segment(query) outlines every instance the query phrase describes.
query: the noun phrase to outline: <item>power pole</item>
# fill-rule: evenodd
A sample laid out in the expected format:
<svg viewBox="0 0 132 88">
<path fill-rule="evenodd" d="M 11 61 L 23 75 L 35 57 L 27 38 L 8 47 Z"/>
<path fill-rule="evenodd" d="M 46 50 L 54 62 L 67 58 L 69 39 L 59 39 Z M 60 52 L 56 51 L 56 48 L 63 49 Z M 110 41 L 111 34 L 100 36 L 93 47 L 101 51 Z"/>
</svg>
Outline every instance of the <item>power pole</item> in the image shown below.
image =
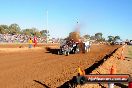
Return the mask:
<svg viewBox="0 0 132 88">
<path fill-rule="evenodd" d="M 48 30 L 48 10 L 46 10 L 46 30 Z"/>
<path fill-rule="evenodd" d="M 46 43 L 48 43 L 48 10 L 46 10 L 46 31 L 47 29 L 46 38 Z"/>
</svg>

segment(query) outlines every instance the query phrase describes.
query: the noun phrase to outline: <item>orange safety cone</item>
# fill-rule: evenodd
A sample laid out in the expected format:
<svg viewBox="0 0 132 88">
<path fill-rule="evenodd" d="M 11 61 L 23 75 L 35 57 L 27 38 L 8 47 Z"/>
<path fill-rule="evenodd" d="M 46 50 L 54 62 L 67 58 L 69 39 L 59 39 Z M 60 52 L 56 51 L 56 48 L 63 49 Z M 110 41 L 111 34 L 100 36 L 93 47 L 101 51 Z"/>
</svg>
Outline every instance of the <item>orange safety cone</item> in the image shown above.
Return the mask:
<svg viewBox="0 0 132 88">
<path fill-rule="evenodd" d="M 117 53 L 117 58 L 120 59 L 121 55 L 120 53 Z"/>
<path fill-rule="evenodd" d="M 125 60 L 125 58 L 123 54 L 121 54 L 121 60 Z"/>
<path fill-rule="evenodd" d="M 85 71 L 83 70 L 81 70 L 80 66 L 78 69 L 79 75 L 83 76 L 84 74 L 85 76 Z"/>
<path fill-rule="evenodd" d="M 114 66 L 113 64 L 110 70 L 110 74 L 116 74 L 116 70 L 117 71 L 115 64 Z"/>
<path fill-rule="evenodd" d="M 123 60 L 125 60 L 124 54 L 123 50 L 122 50 L 120 59 Z"/>
<path fill-rule="evenodd" d="M 111 69 L 110 70 L 110 74 L 116 74 L 116 69 L 115 65 L 112 65 Z M 108 83 L 108 88 L 114 88 L 114 83 Z"/>
</svg>

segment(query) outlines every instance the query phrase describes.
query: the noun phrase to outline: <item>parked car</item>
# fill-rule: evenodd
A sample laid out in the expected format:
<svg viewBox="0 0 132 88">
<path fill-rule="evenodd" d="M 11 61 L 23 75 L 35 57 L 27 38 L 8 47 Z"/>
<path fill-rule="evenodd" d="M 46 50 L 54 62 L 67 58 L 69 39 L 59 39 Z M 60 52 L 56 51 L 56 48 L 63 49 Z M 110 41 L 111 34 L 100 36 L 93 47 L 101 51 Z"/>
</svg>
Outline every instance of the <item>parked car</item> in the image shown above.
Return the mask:
<svg viewBox="0 0 132 88">
<path fill-rule="evenodd" d="M 114 44 L 117 45 L 122 45 L 126 43 L 119 39 L 115 41 Z"/>
<path fill-rule="evenodd" d="M 129 45 L 132 45 L 132 40 L 130 40 Z"/>
</svg>

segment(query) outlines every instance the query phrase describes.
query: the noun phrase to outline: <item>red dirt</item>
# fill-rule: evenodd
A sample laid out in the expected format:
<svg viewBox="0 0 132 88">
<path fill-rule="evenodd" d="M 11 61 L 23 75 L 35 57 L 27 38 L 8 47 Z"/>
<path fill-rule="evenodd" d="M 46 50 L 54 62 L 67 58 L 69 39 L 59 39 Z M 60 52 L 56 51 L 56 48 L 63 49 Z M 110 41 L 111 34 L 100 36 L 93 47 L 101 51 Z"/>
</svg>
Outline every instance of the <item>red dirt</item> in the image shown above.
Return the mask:
<svg viewBox="0 0 132 88">
<path fill-rule="evenodd" d="M 27 47 L 28 47 L 28 43 L 15 43 L 17 44 L 11 43 L 7 43 L 3 44 L 0 44 L 0 48 L 19 48 L 22 47 L 20 48 Z M 40 43 L 36 45 L 38 46 L 37 47 L 50 46 L 56 46 L 60 44 L 55 43 L 51 43 L 47 45 L 46 43 Z"/>
<path fill-rule="evenodd" d="M 129 74 L 132 78 L 132 57 L 131 59 L 132 55 L 131 53 L 132 49 L 132 46 L 126 46 L 124 50 L 125 60 L 122 60 L 118 58 L 120 57 L 116 54 L 119 54 L 121 51 L 119 49 L 109 58 L 101 65 L 90 73 L 93 74 L 100 74 L 98 73 L 103 74 L 109 74 L 110 72 L 110 70 L 113 64 L 116 70 L 116 74 Z M 88 83 L 81 86 L 82 85 L 79 85 L 75 88 L 108 88 L 108 83 L 100 83 L 100 86 L 98 83 L 92 84 Z M 128 83 L 117 83 L 119 84 L 114 84 L 114 88 L 128 88 Z"/>
<path fill-rule="evenodd" d="M 101 60 L 106 54 L 108 54 L 118 47 L 120 46 L 97 45 L 93 45 L 91 49 L 91 52 L 84 54 L 70 54 L 70 56 L 58 55 L 50 53 L 47 52 L 44 48 L 44 47 L 40 49 L 30 49 L 19 52 L 6 52 L 0 51 L 0 87 L 3 88 L 42 88 L 46 86 L 53 88 L 62 85 L 62 84 L 70 79 L 78 73 L 77 70 L 78 66 L 81 66 L 82 69 L 85 69 L 89 67 L 97 61 Z"/>
</svg>

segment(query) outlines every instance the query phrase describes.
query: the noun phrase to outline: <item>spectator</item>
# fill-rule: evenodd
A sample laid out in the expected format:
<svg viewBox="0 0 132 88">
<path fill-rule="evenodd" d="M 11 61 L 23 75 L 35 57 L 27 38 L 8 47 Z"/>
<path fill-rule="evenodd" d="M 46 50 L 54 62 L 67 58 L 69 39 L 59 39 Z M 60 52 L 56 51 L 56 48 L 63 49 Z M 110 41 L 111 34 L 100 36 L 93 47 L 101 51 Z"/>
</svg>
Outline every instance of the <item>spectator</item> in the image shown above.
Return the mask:
<svg viewBox="0 0 132 88">
<path fill-rule="evenodd" d="M 32 38 L 29 38 L 29 48 L 32 48 L 32 42 L 33 44 Z"/>
</svg>

